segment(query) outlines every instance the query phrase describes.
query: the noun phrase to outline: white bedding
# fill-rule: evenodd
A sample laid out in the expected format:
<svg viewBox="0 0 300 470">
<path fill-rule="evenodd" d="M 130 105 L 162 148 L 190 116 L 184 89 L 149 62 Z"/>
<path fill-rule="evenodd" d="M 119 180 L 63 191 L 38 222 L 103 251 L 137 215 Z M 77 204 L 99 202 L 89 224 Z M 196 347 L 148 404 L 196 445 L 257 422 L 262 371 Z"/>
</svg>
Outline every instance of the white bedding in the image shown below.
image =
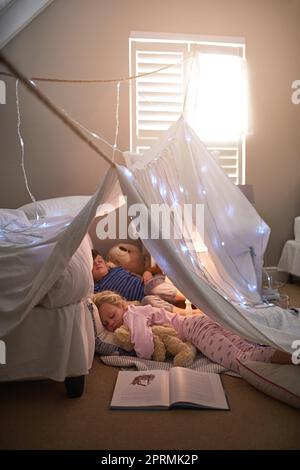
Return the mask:
<svg viewBox="0 0 300 470">
<path fill-rule="evenodd" d="M 279 262 L 278 269 L 281 271 L 287 272 L 296 276 L 300 276 L 300 240 L 296 241 L 297 240 L 290 240 L 285 243 Z"/>
<path fill-rule="evenodd" d="M 6 365 L 0 365 L 0 381 L 36 378 L 48 378 L 59 381 L 63 381 L 68 376 L 86 375 L 91 367 L 94 353 L 95 338 L 92 320 L 87 305 L 87 298 L 93 290 L 92 265 L 93 261 L 88 237 L 85 237 L 59 278 L 37 306 L 33 308 L 18 326 L 2 338 L 6 346 Z"/>
<path fill-rule="evenodd" d="M 86 375 L 91 367 L 94 354 L 94 332 L 90 314 L 85 302 L 81 301 L 64 307 L 50 309 L 40 306 L 33 309 L 19 326 L 7 336 L 3 338 L 6 345 L 6 365 L 0 365 L 0 381 L 8 381 L 24 379 L 49 378 L 58 381 L 64 381 L 65 377 L 71 376 Z"/>
</svg>

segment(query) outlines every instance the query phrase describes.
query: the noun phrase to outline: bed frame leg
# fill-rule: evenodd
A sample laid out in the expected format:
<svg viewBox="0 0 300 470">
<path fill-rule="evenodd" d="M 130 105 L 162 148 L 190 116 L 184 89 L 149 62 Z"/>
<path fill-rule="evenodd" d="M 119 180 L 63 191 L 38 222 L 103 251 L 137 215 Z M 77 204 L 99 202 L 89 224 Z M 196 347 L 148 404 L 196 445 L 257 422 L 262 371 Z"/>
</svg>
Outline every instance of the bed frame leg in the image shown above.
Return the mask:
<svg viewBox="0 0 300 470">
<path fill-rule="evenodd" d="M 85 377 L 83 374 L 82 376 L 74 377 L 67 377 L 64 382 L 65 384 L 66 391 L 68 398 L 78 398 L 82 396 L 84 389 L 85 381 Z"/>
</svg>

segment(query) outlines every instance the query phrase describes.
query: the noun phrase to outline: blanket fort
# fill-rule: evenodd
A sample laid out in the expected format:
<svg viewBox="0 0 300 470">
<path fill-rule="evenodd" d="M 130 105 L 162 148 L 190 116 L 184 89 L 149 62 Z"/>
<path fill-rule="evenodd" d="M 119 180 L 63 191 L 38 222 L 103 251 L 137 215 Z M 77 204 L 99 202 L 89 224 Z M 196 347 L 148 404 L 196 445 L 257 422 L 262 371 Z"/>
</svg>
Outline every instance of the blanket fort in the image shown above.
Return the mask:
<svg viewBox="0 0 300 470">
<path fill-rule="evenodd" d="M 52 230 L 48 232 L 47 219 L 43 219 L 35 225 L 37 238 L 18 245 L 8 235 L 9 223 L 22 216 L 13 211 L 1 211 L 1 227 L 6 241 L 1 244 L 0 253 L 1 270 L 0 285 L 1 298 L 0 337 L 14 329 L 39 302 L 60 276 L 85 235 L 99 205 L 109 201 L 116 207 L 116 196 L 126 195 L 130 205 L 143 204 L 148 223 L 154 223 L 151 213 L 151 204 L 179 205 L 188 204 L 204 204 L 204 240 L 199 239 L 200 231 L 195 224 L 191 227 L 182 226 L 182 239 L 173 237 L 153 239 L 140 236 L 144 244 L 160 266 L 180 291 L 198 307 L 203 309 L 211 318 L 247 339 L 291 352 L 292 343 L 300 337 L 300 320 L 284 310 L 274 307 L 269 308 L 262 305 L 260 295 L 260 279 L 264 252 L 268 241 L 269 229 L 243 194 L 227 177 L 211 156 L 199 138 L 184 119 L 180 118 L 166 133 L 155 146 L 141 157 L 127 156 L 127 167 L 116 165 L 108 171 L 93 197 L 73 220 L 51 221 Z M 207 248 L 207 252 L 199 251 L 198 247 L 202 242 Z M 24 269 L 18 274 L 19 263 L 24 260 Z M 171 222 L 176 225 L 178 220 L 174 217 Z M 15 283 L 9 282 L 14 277 Z"/>
</svg>

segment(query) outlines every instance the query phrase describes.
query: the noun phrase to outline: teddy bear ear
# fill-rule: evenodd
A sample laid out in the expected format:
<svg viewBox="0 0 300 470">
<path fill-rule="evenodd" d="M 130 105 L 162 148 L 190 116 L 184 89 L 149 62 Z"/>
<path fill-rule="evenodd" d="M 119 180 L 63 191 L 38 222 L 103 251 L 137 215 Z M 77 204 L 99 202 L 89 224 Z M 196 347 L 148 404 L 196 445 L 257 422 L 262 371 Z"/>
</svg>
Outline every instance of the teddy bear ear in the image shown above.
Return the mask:
<svg viewBox="0 0 300 470">
<path fill-rule="evenodd" d="M 118 333 L 124 334 L 125 333 L 129 333 L 129 331 L 126 325 L 122 325 L 116 329 L 114 333 L 117 334 L 115 333 L 119 334 Z"/>
</svg>

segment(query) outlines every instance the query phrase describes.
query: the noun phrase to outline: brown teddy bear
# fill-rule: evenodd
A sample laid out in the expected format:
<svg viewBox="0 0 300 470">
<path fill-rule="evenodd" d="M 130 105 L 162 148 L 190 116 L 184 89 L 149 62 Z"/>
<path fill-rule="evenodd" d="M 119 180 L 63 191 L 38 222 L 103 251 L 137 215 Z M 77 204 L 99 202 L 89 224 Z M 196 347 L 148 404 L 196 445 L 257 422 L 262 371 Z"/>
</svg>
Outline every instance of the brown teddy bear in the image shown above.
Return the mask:
<svg viewBox="0 0 300 470">
<path fill-rule="evenodd" d="M 128 243 L 119 243 L 110 249 L 107 255 L 107 261 L 115 266 L 121 266 L 125 269 L 135 274 L 139 275 L 143 275 L 144 271 L 149 268 L 150 262 L 150 257 L 148 254 L 144 253 L 136 246 L 132 244 Z"/>
<path fill-rule="evenodd" d="M 175 329 L 170 326 L 155 325 L 151 327 L 153 335 L 154 347 L 154 352 L 152 356 L 152 360 L 162 362 L 166 360 L 167 353 L 170 353 L 174 357 L 173 361 L 175 366 L 182 366 L 189 367 L 192 363 L 197 353 L 197 348 L 188 342 L 184 342 L 179 338 Z M 123 325 L 114 331 L 117 345 L 128 352 L 134 350 L 134 344 L 131 343 L 130 332 L 127 326 Z"/>
</svg>

